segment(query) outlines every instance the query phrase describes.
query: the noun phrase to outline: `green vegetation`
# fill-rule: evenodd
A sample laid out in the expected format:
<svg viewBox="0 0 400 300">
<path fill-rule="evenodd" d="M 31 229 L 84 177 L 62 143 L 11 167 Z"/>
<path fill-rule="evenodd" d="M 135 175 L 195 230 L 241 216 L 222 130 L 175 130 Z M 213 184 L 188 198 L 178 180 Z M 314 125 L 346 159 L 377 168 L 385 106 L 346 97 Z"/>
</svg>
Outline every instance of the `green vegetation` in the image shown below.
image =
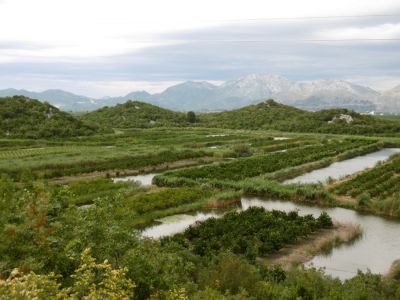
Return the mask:
<svg viewBox="0 0 400 300">
<path fill-rule="evenodd" d="M 115 183 L 110 179 L 102 177 L 92 179 L 73 181 L 67 184 L 49 186 L 49 190 L 51 194 L 50 198 L 54 200 L 62 207 L 67 207 L 71 205 L 79 205 L 77 206 L 92 204 L 96 199 L 103 198 L 112 198 L 117 193 L 121 193 L 126 196 L 133 194 L 142 190 L 145 191 L 145 188 L 137 186 L 131 182 L 119 182 Z"/>
<path fill-rule="evenodd" d="M 400 183 L 400 156 L 398 153 L 385 163 L 380 163 L 374 168 L 361 173 L 354 177 L 335 186 L 330 190 L 340 196 L 349 196 L 356 200 L 360 209 L 373 210 L 392 216 L 400 217 L 400 193 L 399 189 Z"/>
<path fill-rule="evenodd" d="M 137 170 L 145 167 L 158 165 L 163 163 L 176 161 L 186 159 L 197 158 L 206 156 L 206 152 L 186 150 L 184 151 L 164 151 L 151 154 L 121 157 L 107 160 L 105 161 L 99 160 L 95 160 L 69 164 L 67 163 L 60 163 L 62 164 L 55 163 L 38 168 L 33 168 L 32 171 L 36 172 L 41 177 L 49 178 L 97 171 L 102 171 L 116 169 L 130 169 Z"/>
<path fill-rule="evenodd" d="M 189 111 L 187 114 L 187 121 L 190 123 L 195 123 L 196 121 L 196 116 L 194 112 L 193 111 Z"/>
<path fill-rule="evenodd" d="M 319 229 L 333 227 L 332 222 L 329 216 L 322 214 L 319 219 L 315 219 L 311 215 L 303 217 L 299 216 L 296 212 L 286 213 L 278 211 L 267 212 L 262 208 L 253 207 L 241 212 L 232 211 L 227 213 L 222 217 L 217 219 L 212 218 L 190 227 L 183 232 L 165 240 L 169 242 L 174 241 L 189 249 L 199 256 L 209 256 L 220 252 L 229 250 L 233 253 L 244 256 L 249 259 L 254 261 L 256 257 L 266 257 L 267 255 L 277 251 L 286 245 L 291 244 Z"/>
<path fill-rule="evenodd" d="M 130 280 L 126 278 L 127 269 L 113 269 L 111 265 L 106 261 L 102 263 L 96 263 L 95 259 L 90 256 L 90 250 L 86 249 L 81 256 L 81 265 L 75 270 L 75 274 L 71 275 L 72 285 L 67 288 L 62 288 L 54 274 L 46 275 L 38 275 L 34 273 L 24 274 L 15 269 L 6 280 L 0 280 L 0 294 L 3 299 L 67 299 L 71 300 L 78 299 L 131 299 L 134 295 L 133 290 L 135 286 Z"/>
<path fill-rule="evenodd" d="M 7 98 L 0 98 L 0 137 L 21 138 L 19 137 L 32 138 L 54 138 L 78 136 L 91 135 L 100 130 L 97 125 L 90 126 L 66 113 L 47 103 L 42 103 L 37 100 L 30 99 L 22 96 L 16 96 Z"/>
<path fill-rule="evenodd" d="M 104 107 L 100 109 L 82 116 L 81 119 L 93 124 L 107 124 L 107 126 L 115 128 L 145 128 L 171 126 L 187 126 L 192 120 L 186 117 L 184 113 L 180 113 L 161 108 L 153 105 L 137 101 L 129 101 L 123 104 L 119 104 L 113 107 Z"/>
<path fill-rule="evenodd" d="M 240 109 L 218 113 L 210 113 L 199 115 L 199 123 L 204 126 L 219 128 L 248 129 L 272 129 L 293 132 L 312 132 L 325 133 L 348 134 L 366 134 L 370 135 L 377 134 L 387 134 L 391 135 L 400 133 L 400 124 L 396 121 L 381 119 L 359 114 L 345 109 L 334 109 L 311 112 L 306 111 L 278 103 L 272 100 L 269 100 L 259 104 L 247 106 Z M 340 119 L 341 115 L 350 116 L 351 118 L 348 122 L 344 119 Z"/>
<path fill-rule="evenodd" d="M 208 166 L 189 168 L 176 171 L 165 172 L 163 176 L 166 176 L 196 180 L 206 179 L 229 180 L 242 180 L 247 178 L 277 171 L 286 168 L 308 163 L 328 157 L 338 155 L 340 152 L 371 144 L 371 141 L 355 140 L 345 140 L 342 142 L 334 142 L 323 145 L 312 146 L 289 150 L 286 152 L 278 152 L 247 158 L 238 159 L 231 162 L 212 165 Z M 157 183 L 162 184 L 162 179 L 156 179 Z"/>
<path fill-rule="evenodd" d="M 96 200 L 94 206 L 83 210 L 71 204 L 66 208 L 59 208 L 58 199 L 50 195 L 46 186 L 28 183 L 16 183 L 4 175 L 0 180 L 0 258 L 0 296 L 5 299 L 115 299 L 244 299 L 353 299 L 396 299 L 400 294 L 398 277 L 394 276 L 387 278 L 369 273 L 360 273 L 351 279 L 343 282 L 324 275 L 322 270 L 308 269 L 298 269 L 286 272 L 279 268 L 268 268 L 268 260 L 262 263 L 254 262 L 254 255 L 279 249 L 280 245 L 292 242 L 318 228 L 331 226 L 330 218 L 324 214 L 317 219 L 308 216 L 300 218 L 296 213 L 266 212 L 260 209 L 251 209 L 242 213 L 228 213 L 223 218 L 206 221 L 186 231 L 183 235 L 188 242 L 182 243 L 178 236 L 162 242 L 138 238 L 132 230 L 128 217 L 133 221 L 137 216 L 128 210 L 130 201 L 146 190 L 136 188 L 130 191 L 132 198 L 126 197 L 119 192 Z M 78 193 L 84 193 L 84 184 L 70 189 Z M 197 250 L 206 249 L 199 256 Z M 158 194 L 151 199 L 160 199 Z M 205 242 L 210 236 L 210 243 Z"/>
<path fill-rule="evenodd" d="M 160 219 L 173 215 L 213 209 L 225 210 L 238 205 L 243 195 L 257 195 L 330 205 L 342 205 L 399 217 L 400 156 L 349 178 L 326 185 L 286 185 L 281 181 L 342 160 L 390 146 L 400 146 L 396 120 L 380 120 L 342 110 L 330 110 L 316 113 L 306 112 L 270 101 L 235 111 L 203 114 L 176 113 L 136 101 L 80 116 L 79 121 L 66 114 L 47 124 L 59 112 L 52 108 L 50 113 L 48 104 L 39 104 L 48 110 L 37 110 L 46 119 L 33 125 L 62 131 L 47 131 L 26 125 L 16 134 L 8 137 L 3 129 L 0 141 L 0 265 L 0 298 L 41 299 L 288 299 L 399 299 L 400 283 L 396 265 L 392 276 L 386 277 L 363 272 L 344 282 L 325 275 L 322 270 L 300 268 L 286 271 L 268 264 L 268 258 L 282 248 L 315 236 L 324 228 L 332 228 L 332 219 L 324 213 L 318 218 L 255 208 L 240 212 L 229 211 L 220 218 L 215 218 L 196 224 L 182 233 L 159 241 L 140 237 L 140 230 L 158 223 Z M 141 186 L 134 182 L 113 182 L 109 177 L 160 172 L 151 186 Z M 29 106 L 27 115 L 18 110 L 16 116 L 35 117 L 36 101 L 18 97 L 12 101 Z M 115 129 L 95 135 L 101 127 L 87 126 L 86 122 Z M 354 121 L 349 123 L 339 118 L 341 114 L 350 115 Z M 350 134 L 346 135 L 322 134 L 314 132 Z M 377 136 L 367 137 L 354 135 L 358 133 Z M 293 132 L 277 132 L 270 129 L 288 130 Z"/>
<path fill-rule="evenodd" d="M 271 129 L 284 131 L 350 134 L 368 134 L 393 135 L 400 132 L 400 124 L 396 118 L 376 118 L 372 116 L 367 116 L 343 109 L 325 110 L 313 113 L 277 103 L 272 100 L 235 110 L 216 113 L 205 113 L 197 115 L 193 112 L 184 113 L 171 111 L 149 104 L 137 101 L 131 101 L 111 107 L 105 107 L 93 112 L 81 115 L 76 118 L 46 103 L 20 96 L 0 99 L 0 135 L 15 138 L 25 137 L 34 138 L 65 137 L 90 135 L 104 131 L 103 127 L 107 127 L 109 131 L 113 128 L 141 128 L 164 127 L 181 127 L 196 126 L 214 128 L 249 129 Z M 351 120 L 347 120 L 341 116 L 349 116 Z"/>
<path fill-rule="evenodd" d="M 195 202 L 205 197 L 210 196 L 209 192 L 199 189 L 180 188 L 176 189 L 168 189 L 157 192 L 147 194 L 143 194 L 135 196 L 131 198 L 127 208 L 132 209 L 140 214 L 156 210 L 161 210 L 186 204 Z"/>
</svg>

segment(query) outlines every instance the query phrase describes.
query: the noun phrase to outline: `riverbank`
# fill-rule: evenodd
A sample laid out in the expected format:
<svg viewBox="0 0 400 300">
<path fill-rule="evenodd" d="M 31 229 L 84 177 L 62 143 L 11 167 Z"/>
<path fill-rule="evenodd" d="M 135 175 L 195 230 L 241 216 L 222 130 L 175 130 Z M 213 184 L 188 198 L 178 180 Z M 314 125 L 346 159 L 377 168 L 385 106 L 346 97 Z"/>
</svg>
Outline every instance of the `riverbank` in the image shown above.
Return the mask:
<svg viewBox="0 0 400 300">
<path fill-rule="evenodd" d="M 266 264 L 271 267 L 280 265 L 283 269 L 287 271 L 299 265 L 307 262 L 317 255 L 323 253 L 328 253 L 335 247 L 345 244 L 349 244 L 351 243 L 362 235 L 362 230 L 359 225 L 352 223 L 335 223 L 333 228 L 320 230 L 312 235 L 308 239 L 281 249 L 278 253 L 271 256 L 265 259 Z"/>
</svg>

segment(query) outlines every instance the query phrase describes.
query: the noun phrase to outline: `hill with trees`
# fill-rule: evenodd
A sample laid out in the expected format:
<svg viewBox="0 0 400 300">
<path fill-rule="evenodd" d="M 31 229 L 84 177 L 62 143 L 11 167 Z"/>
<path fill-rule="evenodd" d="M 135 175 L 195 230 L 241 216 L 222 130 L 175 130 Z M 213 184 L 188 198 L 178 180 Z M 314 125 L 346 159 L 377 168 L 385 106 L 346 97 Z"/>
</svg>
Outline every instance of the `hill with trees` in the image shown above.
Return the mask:
<svg viewBox="0 0 400 300">
<path fill-rule="evenodd" d="M 391 135 L 400 133 L 400 122 L 393 120 L 389 120 L 367 115 L 363 115 L 347 109 L 330 109 L 313 112 L 278 103 L 271 99 L 261 103 L 244 107 L 240 109 L 219 112 L 194 114 L 191 110 L 187 113 L 172 111 L 149 104 L 137 101 L 131 101 L 111 107 L 105 107 L 80 117 L 89 124 L 99 124 L 113 128 L 140 128 L 163 127 L 179 127 L 192 126 L 233 129 L 269 129 L 293 132 L 309 132 L 343 134 L 384 134 Z"/>
<path fill-rule="evenodd" d="M 98 130 L 97 126 L 90 126 L 81 121 L 76 119 L 68 113 L 61 111 L 48 103 L 43 103 L 39 101 L 22 96 L 0 98 L 0 136 L 12 138 L 38 138 L 61 137 L 67 137 L 89 135 L 94 134 Z"/>
<path fill-rule="evenodd" d="M 93 112 L 83 115 L 81 119 L 94 124 L 103 124 L 110 127 L 117 128 L 143 128 L 176 126 L 179 127 L 184 126 L 189 124 L 187 116 L 185 113 L 176 112 L 146 103 L 137 101 L 128 101 L 128 102 L 111 107 L 104 107 Z"/>
<path fill-rule="evenodd" d="M 368 115 L 364 115 L 345 109 L 331 109 L 314 112 L 307 111 L 278 103 L 273 100 L 268 100 L 261 103 L 244 107 L 240 109 L 215 113 L 207 113 L 199 115 L 199 125 L 211 127 L 238 129 L 272 129 L 293 132 L 312 132 L 325 133 L 348 134 L 395 134 L 400 133 L 400 123 L 395 121 L 385 120 Z"/>
</svg>

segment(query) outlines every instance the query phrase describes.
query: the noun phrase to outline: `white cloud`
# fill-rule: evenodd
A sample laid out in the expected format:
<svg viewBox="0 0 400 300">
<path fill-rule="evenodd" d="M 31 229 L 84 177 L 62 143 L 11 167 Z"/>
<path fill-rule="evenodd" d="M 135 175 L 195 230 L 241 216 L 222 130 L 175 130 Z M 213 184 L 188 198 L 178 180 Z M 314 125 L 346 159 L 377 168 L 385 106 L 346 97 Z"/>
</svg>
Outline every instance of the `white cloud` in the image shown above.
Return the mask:
<svg viewBox="0 0 400 300">
<path fill-rule="evenodd" d="M 399 11 L 400 3 L 392 0 L 340 0 L 332 1 L 310 0 L 247 0 L 205 0 L 201 1 L 187 0 L 145 0 L 0 0 L 0 75 L 1 88 L 11 87 L 41 90 L 52 88 L 60 88 L 95 97 L 122 95 L 131 91 L 144 89 L 154 93 L 185 79 L 227 79 L 242 75 L 246 72 L 269 72 L 301 76 L 322 77 L 318 70 L 334 73 L 337 68 L 351 76 L 352 54 L 360 68 L 371 64 L 370 53 L 362 62 L 358 51 L 345 52 L 345 47 L 336 48 L 342 53 L 342 62 L 338 63 L 337 54 L 326 48 L 313 48 L 305 44 L 277 44 L 261 43 L 247 44 L 183 43 L 186 38 L 193 41 L 202 36 L 213 38 L 212 31 L 221 28 L 221 34 L 216 37 L 234 39 L 238 38 L 273 39 L 282 36 L 288 39 L 300 38 L 311 34 L 324 38 L 362 38 L 366 36 L 393 37 L 399 35 L 399 23 L 386 20 L 387 24 L 363 26 L 345 26 L 336 19 L 306 21 L 270 20 L 264 22 L 257 19 L 274 18 L 339 16 L 393 13 Z M 381 65 L 397 68 L 395 64 L 387 63 L 395 60 L 389 55 L 382 58 Z M 322 21 L 324 30 L 312 32 Z M 250 25 L 262 24 L 259 29 L 251 30 Z M 375 71 L 384 69 L 377 64 L 371 68 Z M 309 22 L 310 27 L 300 27 Z"/>
<path fill-rule="evenodd" d="M 151 93 L 158 93 L 173 85 L 180 83 L 182 81 L 150 81 L 116 80 L 79 80 L 56 78 L 49 76 L 43 76 L 40 74 L 32 74 L 30 75 L 23 75 L 10 78 L 6 76 L 0 76 L 0 89 L 8 88 L 11 86 L 17 89 L 24 89 L 32 91 L 39 92 L 49 89 L 61 89 L 69 91 L 76 94 L 79 94 L 95 98 L 100 98 L 106 96 L 123 96 L 133 91 L 144 90 Z M 5 81 L 7 85 L 2 85 Z"/>
<path fill-rule="evenodd" d="M 338 0 L 334 1 L 306 0 L 302 1 L 292 0 L 269 1 L 261 0 L 243 1 L 221 0 L 186 1 L 176 0 L 163 1 L 152 0 L 142 1 L 120 0 L 56 0 L 14 0 L 0 3 L 0 42 L 47 43 L 51 48 L 44 47 L 17 52 L 13 55 L 15 61 L 25 57 L 29 59 L 47 58 L 45 59 L 106 56 L 121 54 L 170 42 L 162 38 L 161 34 L 170 32 L 190 30 L 215 26 L 235 20 L 270 18 L 366 14 L 388 11 L 395 6 L 391 0 L 351 0 Z M 10 61 L 10 54 L 0 53 L 0 56 L 8 56 Z"/>
<path fill-rule="evenodd" d="M 318 31 L 314 34 L 314 38 L 319 39 L 337 39 L 341 40 L 356 39 L 400 39 L 400 23 L 387 23 L 373 26 L 357 27 L 348 27 L 328 29 L 324 30 Z"/>
</svg>

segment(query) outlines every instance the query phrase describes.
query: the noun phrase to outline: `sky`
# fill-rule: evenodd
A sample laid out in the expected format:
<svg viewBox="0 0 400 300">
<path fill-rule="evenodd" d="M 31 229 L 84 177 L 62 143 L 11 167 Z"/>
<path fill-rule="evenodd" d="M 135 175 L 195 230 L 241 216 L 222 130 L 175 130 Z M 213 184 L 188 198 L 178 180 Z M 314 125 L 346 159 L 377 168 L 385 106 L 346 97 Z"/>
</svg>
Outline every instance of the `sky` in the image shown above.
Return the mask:
<svg viewBox="0 0 400 300">
<path fill-rule="evenodd" d="M 157 1 L 117 0 L 0 0 L 0 89 L 13 88 L 41 91 L 47 89 L 62 89 L 91 97 L 118 96 L 137 90 L 158 92 L 174 84 L 188 80 L 204 80 L 219 83 L 252 73 L 277 74 L 295 80 L 342 79 L 369 86 L 378 90 L 386 90 L 400 84 L 400 0 L 337 0 L 333 1 L 311 0 L 249 0 L 245 1 L 225 0 L 184 1 L 180 0 Z"/>
</svg>

